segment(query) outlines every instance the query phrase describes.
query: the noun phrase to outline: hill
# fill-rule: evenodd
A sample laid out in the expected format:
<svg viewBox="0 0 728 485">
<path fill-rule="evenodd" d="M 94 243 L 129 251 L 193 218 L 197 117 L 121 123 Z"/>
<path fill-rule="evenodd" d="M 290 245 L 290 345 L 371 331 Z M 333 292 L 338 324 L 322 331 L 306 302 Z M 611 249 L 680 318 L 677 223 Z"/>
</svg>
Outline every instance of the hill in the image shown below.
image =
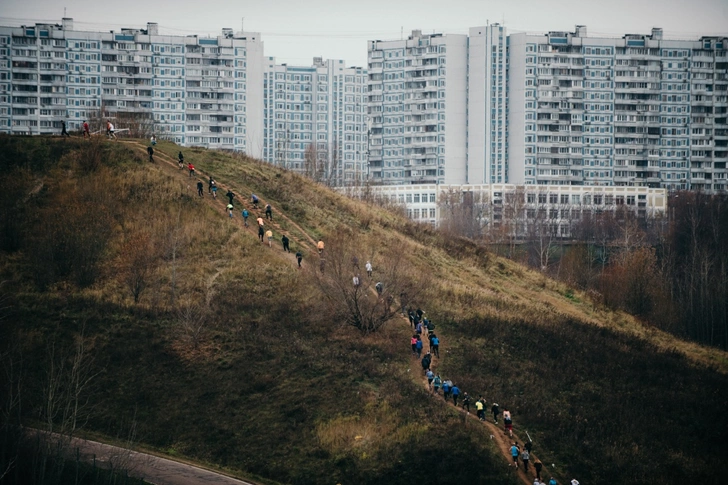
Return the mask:
<svg viewBox="0 0 728 485">
<path fill-rule="evenodd" d="M 184 148 L 185 159 L 220 184 L 218 199 L 197 196 L 196 180 L 173 162 L 180 148 L 162 141 L 157 147 L 156 163 L 149 164 L 141 144 L 1 137 L 0 141 L 2 225 L 2 278 L 8 303 L 2 328 L 3 362 L 17 364 L 3 377 L 5 426 L 19 421 L 68 430 L 81 428 L 109 437 L 128 439 L 170 455 L 191 459 L 246 476 L 283 483 L 391 483 L 518 482 L 486 428 L 426 393 L 418 364 L 409 353 L 409 322 L 398 317 L 376 332 L 364 334 L 335 317 L 321 289 L 314 241 L 325 239 L 328 276 L 337 270 L 336 252 L 372 260 L 376 276 L 395 281 L 391 267 L 409 284 L 410 305 L 422 307 L 436 324 L 443 346 L 434 368 L 473 395 L 497 402 L 513 411 L 516 434 L 532 436 L 535 450 L 561 482 L 574 475 L 584 483 L 660 483 L 682 481 L 714 483 L 728 468 L 720 457 L 728 453 L 726 394 L 728 361 L 724 352 L 688 343 L 590 303 L 586 296 L 491 254 L 469 240 L 451 239 L 380 208 L 352 200 L 294 174 L 236 154 Z M 252 192 L 273 206 L 274 247 L 261 243 L 253 229 L 243 227 L 239 211 Z M 289 234 L 293 251 L 303 251 L 304 268 L 299 270 L 292 255 L 281 251 L 280 233 Z M 227 188 L 239 195 L 232 220 L 225 210 Z"/>
</svg>

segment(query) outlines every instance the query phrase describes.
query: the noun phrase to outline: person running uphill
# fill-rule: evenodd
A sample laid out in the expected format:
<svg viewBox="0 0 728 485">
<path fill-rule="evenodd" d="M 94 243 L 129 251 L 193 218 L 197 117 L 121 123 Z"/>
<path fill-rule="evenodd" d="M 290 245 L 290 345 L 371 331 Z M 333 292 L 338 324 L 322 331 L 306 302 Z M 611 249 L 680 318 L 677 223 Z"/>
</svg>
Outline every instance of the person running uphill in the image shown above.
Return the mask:
<svg viewBox="0 0 728 485">
<path fill-rule="evenodd" d="M 193 177 L 195 173 L 195 169 L 194 165 L 190 162 L 187 167 L 188 167 L 189 173 L 189 177 Z"/>
<path fill-rule="evenodd" d="M 218 187 L 215 181 L 213 179 L 211 182 L 211 187 L 213 198 L 217 199 L 216 198 L 217 192 L 218 191 Z"/>
<path fill-rule="evenodd" d="M 254 209 L 258 209 L 258 204 L 259 200 L 257 196 L 254 194 L 253 193 L 251 199 L 253 206 Z"/>
<path fill-rule="evenodd" d="M 152 163 L 154 163 L 153 154 L 154 156 L 154 150 L 152 146 L 148 146 L 147 150 L 149 157 L 149 161 Z"/>
<path fill-rule="evenodd" d="M 453 385 L 450 392 L 453 398 L 454 405 L 457 406 L 457 402 L 459 397 L 460 391 L 460 389 L 456 386 L 458 385 Z"/>
<path fill-rule="evenodd" d="M 302 253 L 299 251 L 297 251 L 295 255 L 297 260 L 298 266 L 300 269 L 301 267 L 302 257 L 303 257 Z"/>
<path fill-rule="evenodd" d="M 514 442 L 510 448 L 511 455 L 514 463 L 515 467 L 518 468 L 518 460 L 520 453 L 520 452 L 515 442 Z"/>
<path fill-rule="evenodd" d="M 265 215 L 266 219 L 272 220 L 272 208 L 270 204 L 267 204 L 265 208 Z"/>
<path fill-rule="evenodd" d="M 317 250 L 318 248 L 319 255 L 323 255 L 325 245 L 324 244 L 323 240 L 320 239 L 317 244 Z"/>
<path fill-rule="evenodd" d="M 83 136 L 85 139 L 88 135 L 89 139 L 91 137 L 89 125 L 87 121 L 84 121 L 83 126 Z"/>
<path fill-rule="evenodd" d="M 270 247 L 272 248 L 272 242 L 273 234 L 271 230 L 270 229 L 266 232 L 266 236 Z"/>
<path fill-rule="evenodd" d="M 494 423 L 497 424 L 498 424 L 497 418 L 500 413 L 499 405 L 498 404 L 494 402 L 491 408 L 491 411 L 493 415 Z"/>
<path fill-rule="evenodd" d="M 258 229 L 258 236 L 261 242 L 264 242 L 264 237 L 265 231 L 263 226 L 259 224 Z"/>
<path fill-rule="evenodd" d="M 249 216 L 249 211 L 248 213 L 247 209 L 243 209 L 242 213 L 241 213 L 244 220 L 244 226 L 248 228 L 248 224 L 247 220 Z"/>
<path fill-rule="evenodd" d="M 198 181 L 197 183 L 197 187 L 198 195 L 201 197 L 203 197 L 203 183 L 202 181 Z"/>
<path fill-rule="evenodd" d="M 283 247 L 283 251 L 285 252 L 289 252 L 290 254 L 289 242 L 289 238 L 285 235 L 283 235 L 281 239 Z"/>
<path fill-rule="evenodd" d="M 178 163 L 179 169 L 182 169 L 184 166 L 184 156 L 182 152 L 180 151 L 178 155 Z"/>
<path fill-rule="evenodd" d="M 69 133 L 67 132 L 65 120 L 64 122 L 62 119 L 61 124 L 61 136 L 64 137 L 62 136 L 70 137 Z"/>
<path fill-rule="evenodd" d="M 505 408 L 503 412 L 504 424 L 504 431 L 509 434 L 510 438 L 511 437 L 513 436 L 512 429 L 512 419 L 510 411 L 506 409 Z"/>
<path fill-rule="evenodd" d="M 229 203 L 228 205 L 227 203 L 227 208 L 229 215 L 230 218 L 234 217 L 233 216 L 233 205 Z"/>
<path fill-rule="evenodd" d="M 442 382 L 441 378 L 439 374 L 437 374 L 434 379 L 433 382 L 433 390 L 434 394 L 438 394 L 440 388 L 442 384 Z"/>
<path fill-rule="evenodd" d="M 227 196 L 229 200 L 229 204 L 232 205 L 233 203 L 233 199 L 235 198 L 235 194 L 229 189 L 225 196 Z"/>
</svg>

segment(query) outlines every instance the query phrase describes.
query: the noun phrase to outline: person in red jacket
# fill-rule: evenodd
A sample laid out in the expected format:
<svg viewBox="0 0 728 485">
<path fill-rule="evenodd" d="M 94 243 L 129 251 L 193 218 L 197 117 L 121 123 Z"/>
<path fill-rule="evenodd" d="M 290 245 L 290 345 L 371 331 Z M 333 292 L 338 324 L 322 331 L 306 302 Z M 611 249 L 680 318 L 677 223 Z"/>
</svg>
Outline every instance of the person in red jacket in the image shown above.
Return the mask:
<svg viewBox="0 0 728 485">
<path fill-rule="evenodd" d="M 192 177 L 195 173 L 195 169 L 194 165 L 190 162 L 188 165 L 189 172 L 189 176 Z"/>
</svg>

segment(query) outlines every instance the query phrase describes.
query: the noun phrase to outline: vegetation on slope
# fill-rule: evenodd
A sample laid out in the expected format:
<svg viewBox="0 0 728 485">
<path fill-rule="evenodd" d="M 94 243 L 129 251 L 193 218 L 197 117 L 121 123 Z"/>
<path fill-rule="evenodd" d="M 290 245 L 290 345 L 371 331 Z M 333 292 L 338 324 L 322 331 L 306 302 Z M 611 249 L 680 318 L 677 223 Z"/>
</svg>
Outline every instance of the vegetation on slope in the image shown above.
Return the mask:
<svg viewBox="0 0 728 485">
<path fill-rule="evenodd" d="M 2 181 L 2 278 L 10 281 L 11 310 L 2 328 L 4 362 L 22 357 L 22 375 L 5 379 L 3 385 L 22 383 L 22 419 L 70 430 L 72 419 L 108 436 L 126 436 L 133 428 L 141 443 L 165 452 L 285 483 L 513 482 L 485 429 L 428 397 L 417 377 L 419 365 L 408 356 L 408 324 L 398 320 L 367 336 L 328 318 L 309 270 L 297 271 L 293 257 L 259 243 L 254 233 L 224 215 L 224 198 L 201 201 L 187 172 L 143 162 L 143 152 L 120 144 L 51 143 L 38 139 L 1 138 L 0 157 L 6 169 Z M 728 366 L 724 352 L 682 342 L 590 303 L 583 295 L 492 255 L 468 240 L 444 237 L 430 229 L 327 190 L 296 175 L 240 156 L 185 148 L 185 158 L 246 200 L 254 192 L 273 205 L 276 225 L 291 235 L 293 249 L 304 249 L 304 262 L 316 262 L 312 238 L 353 240 L 377 270 L 385 255 L 396 252 L 404 265 L 430 283 L 417 302 L 436 321 L 443 357 L 435 368 L 472 395 L 482 395 L 512 409 L 517 434 L 534 436 L 536 455 L 556 465 L 553 470 L 561 480 L 574 473 L 584 483 L 664 483 L 687 477 L 709 483 L 728 472 L 719 458 L 728 450 L 725 385 Z M 50 363 L 78 362 L 92 380 L 51 378 Z M 81 397 L 76 415 L 48 397 L 56 385 L 72 398 L 81 383 Z M 178 147 L 162 141 L 156 150 L 175 158 Z M 76 351 L 82 341 L 86 347 L 80 361 Z"/>
</svg>

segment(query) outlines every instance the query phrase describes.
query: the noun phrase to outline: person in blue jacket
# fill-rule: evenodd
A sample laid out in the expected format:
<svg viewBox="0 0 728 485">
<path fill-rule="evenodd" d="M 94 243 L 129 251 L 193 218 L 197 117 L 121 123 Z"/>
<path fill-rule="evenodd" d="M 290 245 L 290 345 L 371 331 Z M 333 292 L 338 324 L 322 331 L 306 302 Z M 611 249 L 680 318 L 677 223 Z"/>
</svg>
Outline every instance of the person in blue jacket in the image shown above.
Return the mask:
<svg viewBox="0 0 728 485">
<path fill-rule="evenodd" d="M 442 385 L 443 393 L 446 402 L 448 400 L 450 393 L 451 388 L 450 386 L 450 382 L 449 380 L 445 380 Z"/>
<path fill-rule="evenodd" d="M 457 406 L 457 402 L 460 392 L 459 387 L 458 389 L 457 385 L 453 385 L 451 392 L 455 406 Z"/>
<path fill-rule="evenodd" d="M 510 452 L 516 468 L 518 468 L 518 460 L 520 453 L 520 451 L 518 447 L 515 442 L 514 442 L 510 448 Z"/>
<path fill-rule="evenodd" d="M 431 340 L 431 349 L 434 355 L 439 358 L 439 338 L 435 335 L 434 334 Z"/>
<path fill-rule="evenodd" d="M 416 344 L 417 359 L 421 358 L 422 348 L 423 350 L 423 344 L 422 340 L 418 338 Z"/>
</svg>

